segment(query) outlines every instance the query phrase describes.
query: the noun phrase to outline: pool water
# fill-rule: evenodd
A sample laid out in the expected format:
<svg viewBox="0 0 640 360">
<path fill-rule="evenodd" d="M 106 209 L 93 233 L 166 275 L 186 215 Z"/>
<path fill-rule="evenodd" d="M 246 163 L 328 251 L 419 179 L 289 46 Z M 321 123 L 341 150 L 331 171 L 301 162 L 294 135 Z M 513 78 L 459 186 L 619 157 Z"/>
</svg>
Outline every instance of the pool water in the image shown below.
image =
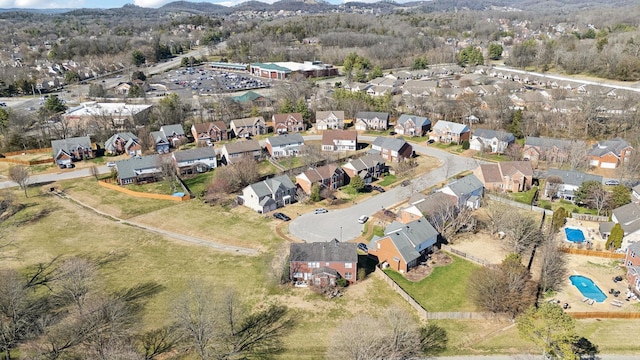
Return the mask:
<svg viewBox="0 0 640 360">
<path fill-rule="evenodd" d="M 565 228 L 565 232 L 567 240 L 571 242 L 580 243 L 585 241 L 585 237 L 583 232 L 579 229 L 573 228 Z"/>
<path fill-rule="evenodd" d="M 580 291 L 584 297 L 595 300 L 597 302 L 604 302 L 607 297 L 602 291 L 590 278 L 579 275 L 573 275 L 569 277 L 572 284 Z"/>
</svg>

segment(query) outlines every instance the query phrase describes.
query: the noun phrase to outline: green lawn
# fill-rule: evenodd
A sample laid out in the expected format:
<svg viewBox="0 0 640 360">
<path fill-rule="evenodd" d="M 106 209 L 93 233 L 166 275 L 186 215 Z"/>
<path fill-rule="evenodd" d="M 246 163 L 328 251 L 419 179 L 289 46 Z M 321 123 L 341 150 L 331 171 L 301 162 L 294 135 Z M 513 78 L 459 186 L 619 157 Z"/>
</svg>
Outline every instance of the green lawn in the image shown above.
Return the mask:
<svg viewBox="0 0 640 360">
<path fill-rule="evenodd" d="M 384 179 L 377 183 L 379 184 L 376 185 L 383 186 L 387 186 L 392 184 L 399 180 L 398 179 L 395 175 L 389 174 L 388 174 L 384 176 Z"/>
<path fill-rule="evenodd" d="M 483 153 L 481 152 L 475 155 L 477 156 L 475 157 L 489 161 L 496 162 L 500 162 L 513 160 L 508 156 L 503 154 L 493 154 Z"/>
<path fill-rule="evenodd" d="M 215 173 L 215 170 L 200 174 L 198 174 L 192 177 L 183 179 L 184 182 L 189 189 L 195 196 L 199 196 L 201 194 L 205 192 Z"/>
<path fill-rule="evenodd" d="M 436 312 L 447 311 L 476 311 L 475 305 L 472 303 L 467 294 L 467 287 L 468 279 L 472 271 L 480 266 L 452 255 L 451 256 L 453 261 L 449 265 L 435 268 L 431 274 L 419 282 L 412 282 L 408 280 L 401 274 L 389 269 L 384 271 L 410 295 L 428 311 Z"/>
<path fill-rule="evenodd" d="M 510 196 L 513 200 L 519 202 L 529 205 L 533 202 L 533 198 L 537 190 L 537 186 L 535 186 L 531 188 L 533 189 L 527 190 L 529 191 L 515 193 L 511 193 Z"/>
</svg>

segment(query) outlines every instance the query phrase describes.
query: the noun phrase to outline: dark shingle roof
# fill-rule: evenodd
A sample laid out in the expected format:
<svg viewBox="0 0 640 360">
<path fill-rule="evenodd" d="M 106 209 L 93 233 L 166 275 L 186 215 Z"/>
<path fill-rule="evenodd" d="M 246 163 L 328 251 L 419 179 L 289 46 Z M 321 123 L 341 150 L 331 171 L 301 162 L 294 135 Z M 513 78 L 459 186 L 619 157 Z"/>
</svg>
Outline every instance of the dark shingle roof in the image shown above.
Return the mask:
<svg viewBox="0 0 640 360">
<path fill-rule="evenodd" d="M 473 135 L 475 137 L 479 137 L 485 139 L 491 139 L 495 138 L 502 141 L 509 143 L 515 141 L 515 138 L 513 134 L 509 132 L 492 130 L 487 129 L 478 128 L 474 130 Z"/>
<path fill-rule="evenodd" d="M 640 205 L 636 203 L 629 203 L 613 210 L 613 215 L 614 213 L 616 219 L 621 225 L 624 230 L 625 234 L 633 233 L 640 230 Z"/>
<path fill-rule="evenodd" d="M 376 118 L 389 121 L 389 114 L 385 112 L 358 112 L 356 115 L 356 119 L 374 119 Z"/>
<path fill-rule="evenodd" d="M 256 151 L 261 149 L 260 143 L 256 140 L 242 140 L 231 143 L 225 144 L 224 147 L 227 151 L 227 153 L 232 154 L 250 152 Z"/>
<path fill-rule="evenodd" d="M 132 178 L 137 175 L 136 170 L 148 169 L 155 168 L 159 168 L 161 163 L 161 156 L 156 154 L 154 155 L 144 156 L 140 157 L 136 157 L 128 159 L 116 161 L 116 169 L 118 173 L 118 177 L 122 179 Z"/>
<path fill-rule="evenodd" d="M 268 141 L 273 147 L 277 147 L 294 144 L 304 144 L 304 140 L 301 134 L 297 133 L 290 134 L 284 134 L 270 137 L 265 141 Z"/>
<path fill-rule="evenodd" d="M 463 195 L 472 193 L 474 191 L 483 187 L 482 183 L 475 175 L 471 174 L 453 182 L 447 185 L 458 197 Z"/>
<path fill-rule="evenodd" d="M 68 153 L 72 150 L 78 148 L 79 146 L 83 148 L 91 148 L 91 141 L 89 136 L 84 136 L 80 137 L 76 137 L 51 141 L 51 146 L 55 157 L 60 151 L 64 151 Z"/>
<path fill-rule="evenodd" d="M 176 161 L 181 162 L 193 160 L 193 161 L 208 158 L 216 158 L 216 153 L 213 147 L 201 147 L 199 148 L 195 148 L 181 151 L 177 151 L 172 153 Z"/>
<path fill-rule="evenodd" d="M 286 189 L 292 189 L 296 187 L 291 180 L 287 175 L 280 175 L 249 185 L 253 190 L 259 198 L 269 195 L 274 194 L 280 187 L 284 187 Z"/>
<path fill-rule="evenodd" d="M 595 156 L 601 156 L 611 152 L 617 156 L 620 156 L 622 150 L 630 146 L 630 144 L 624 140 L 620 138 L 615 138 L 617 139 L 607 140 L 594 145 L 594 146 L 590 152 L 590 155 Z"/>
<path fill-rule="evenodd" d="M 581 186 L 583 182 L 588 181 L 595 181 L 602 184 L 603 178 L 602 176 L 583 173 L 581 172 L 570 170 L 549 169 L 547 173 L 547 177 L 552 176 L 557 176 L 561 178 L 564 184 L 576 186 Z"/>
<path fill-rule="evenodd" d="M 174 124 L 170 125 L 163 125 L 160 129 L 161 132 L 166 136 L 170 136 L 174 134 L 181 136 L 184 136 L 185 134 L 183 127 L 179 124 Z"/>
<path fill-rule="evenodd" d="M 416 116 L 414 115 L 402 114 L 398 119 L 396 122 L 398 124 L 402 124 L 410 120 L 413 120 L 417 127 L 421 127 L 430 125 L 432 123 L 431 122 L 428 118 L 424 117 Z"/>
<path fill-rule="evenodd" d="M 390 137 L 378 136 L 371 145 L 378 146 L 384 149 L 388 149 L 394 151 L 399 151 L 408 143 L 401 137 L 396 138 Z"/>
<path fill-rule="evenodd" d="M 357 262 L 358 258 L 356 244 L 354 243 L 339 242 L 336 238 L 328 242 L 302 243 L 294 243 L 290 245 L 290 261 L 339 262 Z"/>
<path fill-rule="evenodd" d="M 424 218 L 419 219 L 405 224 L 395 221 L 385 228 L 385 236 L 381 237 L 374 236 L 370 243 L 371 247 L 375 248 L 377 242 L 384 238 L 389 237 L 404 260 L 408 263 L 420 257 L 420 253 L 415 249 L 421 244 L 428 240 L 431 241 L 425 247 L 433 246 L 436 242 L 438 233 L 428 221 Z"/>
<path fill-rule="evenodd" d="M 525 145 L 528 146 L 539 147 L 542 149 L 548 149 L 554 147 L 554 146 L 560 149 L 566 150 L 570 149 L 572 144 L 572 140 L 557 139 L 553 138 L 531 137 L 526 137 L 525 141 Z M 582 141 L 578 141 L 579 143 L 583 143 Z"/>
</svg>

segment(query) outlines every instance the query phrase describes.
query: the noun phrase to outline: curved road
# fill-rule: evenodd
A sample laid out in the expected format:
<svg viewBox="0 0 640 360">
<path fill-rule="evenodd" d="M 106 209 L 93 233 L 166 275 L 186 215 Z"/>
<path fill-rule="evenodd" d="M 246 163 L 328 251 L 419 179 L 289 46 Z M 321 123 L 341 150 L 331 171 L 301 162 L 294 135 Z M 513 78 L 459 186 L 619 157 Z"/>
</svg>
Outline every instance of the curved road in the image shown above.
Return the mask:
<svg viewBox="0 0 640 360">
<path fill-rule="evenodd" d="M 325 242 L 335 238 L 342 241 L 353 240 L 362 234 L 363 226 L 356 221 L 361 214 L 370 216 L 384 208 L 388 208 L 407 199 L 412 191 L 420 192 L 460 172 L 473 169 L 480 163 L 476 160 L 455 155 L 448 152 L 424 145 L 413 143 L 413 147 L 416 153 L 434 157 L 440 160 L 442 165 L 431 172 L 412 179 L 412 185 L 405 187 L 397 186 L 345 209 L 331 210 L 327 213 L 321 214 L 307 213 L 296 218 L 289 225 L 289 233 L 297 238 L 309 242 Z M 377 137 L 369 136 L 359 136 L 359 141 L 371 142 Z M 319 140 L 321 136 L 304 136 L 305 140 Z"/>
</svg>

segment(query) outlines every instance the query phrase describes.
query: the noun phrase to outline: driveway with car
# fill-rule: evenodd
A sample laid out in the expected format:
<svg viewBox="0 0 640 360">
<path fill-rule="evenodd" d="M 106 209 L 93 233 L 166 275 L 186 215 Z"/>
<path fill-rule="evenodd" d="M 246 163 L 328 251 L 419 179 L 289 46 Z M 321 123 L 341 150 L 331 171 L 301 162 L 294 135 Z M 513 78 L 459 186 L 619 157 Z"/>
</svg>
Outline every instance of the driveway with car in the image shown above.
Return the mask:
<svg viewBox="0 0 640 360">
<path fill-rule="evenodd" d="M 307 242 L 326 242 L 335 238 L 341 241 L 350 241 L 360 236 L 363 228 L 357 221 L 362 214 L 369 216 L 383 209 L 391 207 L 405 200 L 414 192 L 419 192 L 431 187 L 460 172 L 473 169 L 480 163 L 474 159 L 458 156 L 434 147 L 429 147 L 425 144 L 412 144 L 416 153 L 437 158 L 442 162 L 442 166 L 428 173 L 412 179 L 410 186 L 396 186 L 348 208 L 332 210 L 322 216 L 318 216 L 312 212 L 307 213 L 294 219 L 289 225 L 289 231 L 292 236 Z M 359 141 L 371 142 L 376 138 L 372 136 L 359 136 Z M 305 140 L 318 140 L 321 136 L 304 136 Z"/>
</svg>

